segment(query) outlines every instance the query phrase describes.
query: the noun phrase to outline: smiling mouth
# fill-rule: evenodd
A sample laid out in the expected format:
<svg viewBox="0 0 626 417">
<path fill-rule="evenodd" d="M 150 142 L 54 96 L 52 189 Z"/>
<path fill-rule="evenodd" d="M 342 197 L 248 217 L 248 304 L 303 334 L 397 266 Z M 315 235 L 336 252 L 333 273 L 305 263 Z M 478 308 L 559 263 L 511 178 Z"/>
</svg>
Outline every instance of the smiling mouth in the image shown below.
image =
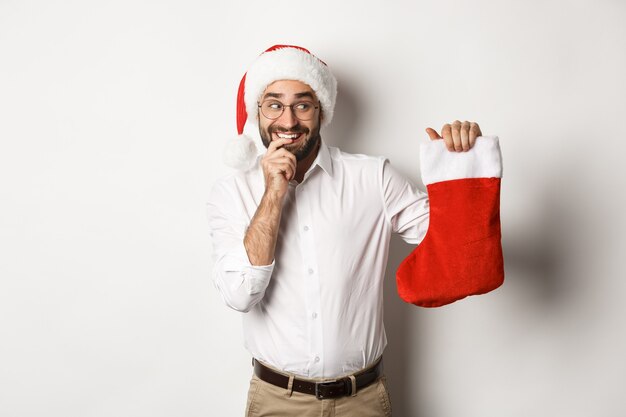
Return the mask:
<svg viewBox="0 0 626 417">
<path fill-rule="evenodd" d="M 278 138 L 283 139 L 290 139 L 295 140 L 299 139 L 302 135 L 302 133 L 290 133 L 276 132 L 274 133 Z"/>
</svg>

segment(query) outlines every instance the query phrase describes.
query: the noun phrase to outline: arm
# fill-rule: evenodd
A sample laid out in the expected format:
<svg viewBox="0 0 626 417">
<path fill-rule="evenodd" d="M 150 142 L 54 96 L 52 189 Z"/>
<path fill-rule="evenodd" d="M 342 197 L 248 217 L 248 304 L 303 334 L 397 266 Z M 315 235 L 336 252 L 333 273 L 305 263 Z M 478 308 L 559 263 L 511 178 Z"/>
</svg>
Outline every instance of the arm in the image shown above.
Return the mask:
<svg viewBox="0 0 626 417">
<path fill-rule="evenodd" d="M 234 194 L 222 184 L 216 184 L 213 189 L 207 207 L 211 239 L 213 244 L 214 260 L 213 276 L 214 282 L 224 301 L 228 306 L 238 311 L 247 312 L 262 299 L 269 284 L 274 266 L 274 254 L 282 210 L 282 204 L 288 185 L 288 181 L 295 173 L 295 157 L 279 146 L 291 140 L 281 140 L 271 144 L 261 162 L 265 177 L 266 190 L 252 220 L 247 224 L 247 216 L 237 209 L 239 205 Z"/>
<path fill-rule="evenodd" d="M 281 196 L 266 192 L 263 197 L 259 206 L 252 220 L 244 238 L 244 245 L 250 261 L 253 265 L 266 265 L 273 262 L 275 249 L 282 211 L 282 203 L 283 199 Z"/>
<path fill-rule="evenodd" d="M 427 232 L 429 221 L 429 203 L 427 194 L 419 189 L 395 169 L 384 157 L 382 160 L 381 178 L 383 205 L 386 216 L 391 225 L 392 232 L 398 234 L 405 242 L 415 245 L 419 244 L 423 239 Z"/>
<path fill-rule="evenodd" d="M 296 168 L 296 157 L 281 146 L 293 142 L 291 139 L 279 139 L 271 142 L 266 153 L 261 161 L 265 180 L 265 192 L 246 233 L 244 243 L 248 256 L 253 265 L 264 265 L 273 261 L 280 222 L 284 197 L 288 188 L 288 181 L 295 176 Z"/>
<path fill-rule="evenodd" d="M 262 299 L 272 274 L 274 266 L 273 262 L 261 265 L 253 265 L 250 261 L 245 247 L 243 243 L 249 220 L 236 196 L 238 194 L 227 184 L 219 181 L 212 189 L 207 206 L 207 211 L 211 243 L 213 248 L 213 263 L 212 274 L 214 283 L 226 305 L 237 311 L 246 312 Z"/>
<path fill-rule="evenodd" d="M 398 233 L 403 240 L 410 244 L 419 244 L 424 238 L 429 226 L 429 213 L 430 209 L 428 195 L 415 187 L 394 169 L 388 162 L 384 161 L 382 172 L 382 191 L 385 214 L 391 223 L 393 232 Z M 442 137 L 433 128 L 427 128 L 426 131 L 432 141 L 441 140 L 449 152 L 467 152 L 475 145 L 477 137 L 482 135 L 479 125 L 474 122 L 456 120 L 450 124 L 445 124 L 442 128 Z M 442 164 L 443 171 L 450 168 Z M 441 143 L 438 149 L 443 150 Z M 426 175 L 431 171 L 426 170 Z"/>
</svg>

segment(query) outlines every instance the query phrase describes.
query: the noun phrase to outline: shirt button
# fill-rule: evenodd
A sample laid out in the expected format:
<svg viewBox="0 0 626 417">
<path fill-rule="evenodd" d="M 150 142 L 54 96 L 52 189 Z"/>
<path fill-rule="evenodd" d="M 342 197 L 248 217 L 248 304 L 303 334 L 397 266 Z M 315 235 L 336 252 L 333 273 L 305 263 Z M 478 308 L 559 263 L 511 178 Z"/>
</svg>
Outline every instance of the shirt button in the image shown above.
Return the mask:
<svg viewBox="0 0 626 417">
<path fill-rule="evenodd" d="M 308 226 L 304 226 L 303 230 L 304 228 L 304 231 L 308 231 L 309 229 L 309 227 Z"/>
<path fill-rule="evenodd" d="M 317 355 L 314 359 L 314 360 L 316 363 L 320 361 L 319 355 L 318 357 Z"/>
<path fill-rule="evenodd" d="M 308 271 L 309 274 L 313 274 L 314 272 L 315 271 L 311 268 L 309 268 Z"/>
<path fill-rule="evenodd" d="M 311 316 L 312 316 L 313 319 L 317 318 L 317 313 L 315 312 L 313 312 Z"/>
</svg>

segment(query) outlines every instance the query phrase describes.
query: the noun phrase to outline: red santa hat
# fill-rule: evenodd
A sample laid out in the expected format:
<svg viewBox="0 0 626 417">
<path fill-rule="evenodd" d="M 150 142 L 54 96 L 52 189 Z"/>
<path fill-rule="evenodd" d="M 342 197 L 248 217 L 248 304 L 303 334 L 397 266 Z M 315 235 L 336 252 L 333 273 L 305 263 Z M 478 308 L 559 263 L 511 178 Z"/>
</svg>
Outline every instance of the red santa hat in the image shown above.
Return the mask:
<svg viewBox="0 0 626 417">
<path fill-rule="evenodd" d="M 242 79 L 239 86 L 237 98 L 237 126 L 238 136 L 230 140 L 224 151 L 224 162 L 234 168 L 244 170 L 250 168 L 256 160 L 258 149 L 251 137 L 243 133 L 246 122 L 257 124 L 258 116 L 258 101 L 268 85 L 279 80 L 297 80 L 309 85 L 316 94 L 321 106 L 324 116 L 322 122 L 322 126 L 328 125 L 332 120 L 337 92 L 337 82 L 327 65 L 304 48 L 290 45 L 276 45 L 269 48 L 256 59 Z"/>
</svg>

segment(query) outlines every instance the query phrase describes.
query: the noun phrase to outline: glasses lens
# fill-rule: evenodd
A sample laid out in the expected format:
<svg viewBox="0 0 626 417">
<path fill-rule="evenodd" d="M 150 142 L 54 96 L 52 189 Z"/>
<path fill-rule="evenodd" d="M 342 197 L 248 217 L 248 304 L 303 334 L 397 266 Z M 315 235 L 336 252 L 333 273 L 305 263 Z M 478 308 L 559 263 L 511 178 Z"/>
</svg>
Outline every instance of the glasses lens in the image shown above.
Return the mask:
<svg viewBox="0 0 626 417">
<path fill-rule="evenodd" d="M 286 107 L 290 107 L 295 117 L 300 120 L 305 121 L 311 120 L 315 113 L 316 107 L 313 103 L 308 101 L 296 103 L 287 106 L 278 101 L 269 100 L 263 102 L 260 106 L 262 114 L 269 119 L 277 119 L 282 115 Z"/>
<path fill-rule="evenodd" d="M 313 103 L 309 102 L 301 102 L 296 104 L 292 105 L 292 109 L 298 119 L 303 121 L 307 121 L 312 118 L 315 111 L 315 107 Z"/>
<path fill-rule="evenodd" d="M 264 116 L 270 119 L 276 119 L 281 116 L 284 110 L 283 104 L 277 101 L 266 101 L 261 104 L 261 110 Z"/>
</svg>

